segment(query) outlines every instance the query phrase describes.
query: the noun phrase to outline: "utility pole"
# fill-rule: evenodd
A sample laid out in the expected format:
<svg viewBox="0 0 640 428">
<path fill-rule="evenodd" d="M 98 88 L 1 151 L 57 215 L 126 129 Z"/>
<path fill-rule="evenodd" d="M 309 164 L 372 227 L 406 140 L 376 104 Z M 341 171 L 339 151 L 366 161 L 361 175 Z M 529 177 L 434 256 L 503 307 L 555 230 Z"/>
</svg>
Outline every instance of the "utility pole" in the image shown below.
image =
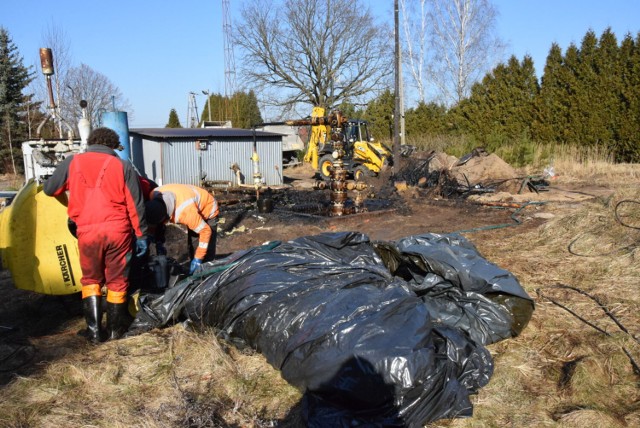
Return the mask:
<svg viewBox="0 0 640 428">
<path fill-rule="evenodd" d="M 400 150 L 400 118 L 401 114 L 400 91 L 400 56 L 399 33 L 399 11 L 398 0 L 394 0 L 394 25 L 395 29 L 394 33 L 395 39 L 395 97 L 394 116 L 393 153 L 393 173 L 394 175 L 399 172 Z"/>
</svg>

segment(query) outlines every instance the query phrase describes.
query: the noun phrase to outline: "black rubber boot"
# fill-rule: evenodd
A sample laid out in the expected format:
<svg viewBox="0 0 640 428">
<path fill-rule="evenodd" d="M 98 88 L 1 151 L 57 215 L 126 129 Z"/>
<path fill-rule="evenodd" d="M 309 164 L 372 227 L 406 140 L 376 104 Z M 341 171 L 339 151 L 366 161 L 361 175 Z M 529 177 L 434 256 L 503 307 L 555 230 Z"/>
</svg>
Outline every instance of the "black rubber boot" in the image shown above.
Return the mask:
<svg viewBox="0 0 640 428">
<path fill-rule="evenodd" d="M 115 303 L 107 302 L 107 340 L 116 340 L 121 338 L 127 331 L 132 321 L 132 318 L 129 313 L 128 308 L 128 303 Z"/>
<path fill-rule="evenodd" d="M 86 338 L 92 343 L 96 344 L 102 342 L 102 315 L 103 313 L 101 305 L 101 296 L 90 296 L 82 299 L 82 304 L 83 312 L 87 326 L 85 334 Z"/>
</svg>

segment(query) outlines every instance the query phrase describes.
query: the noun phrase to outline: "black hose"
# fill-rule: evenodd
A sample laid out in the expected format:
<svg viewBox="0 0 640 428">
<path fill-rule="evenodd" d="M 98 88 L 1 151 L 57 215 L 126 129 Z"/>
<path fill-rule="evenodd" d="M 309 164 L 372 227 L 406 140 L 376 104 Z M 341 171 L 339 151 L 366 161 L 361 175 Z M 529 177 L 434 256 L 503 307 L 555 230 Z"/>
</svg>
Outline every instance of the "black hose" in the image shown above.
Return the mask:
<svg viewBox="0 0 640 428">
<path fill-rule="evenodd" d="M 600 257 L 612 255 L 622 251 L 626 252 L 630 252 L 634 250 L 639 246 L 637 242 L 631 244 L 623 247 L 617 248 L 611 251 L 605 253 L 601 253 L 593 255 L 577 253 L 574 249 L 574 244 L 587 234 L 585 233 L 579 235 L 569 243 L 568 248 L 568 252 L 575 256 L 584 257 Z M 614 216 L 617 222 L 622 226 L 638 230 L 640 230 L 640 227 L 636 226 L 629 225 L 622 221 L 619 211 L 618 212 L 619 208 L 623 203 L 638 204 L 640 205 L 640 202 L 632 200 L 620 200 L 614 208 Z"/>
<path fill-rule="evenodd" d="M 512 213 L 510 217 L 515 223 L 506 223 L 495 225 L 491 225 L 474 228 L 465 230 L 460 230 L 453 233 L 468 233 L 481 231 L 497 229 L 521 225 L 522 221 L 517 217 L 521 211 L 530 205 L 542 205 L 546 202 L 526 202 Z"/>
<path fill-rule="evenodd" d="M 637 337 L 630 333 L 629 331 L 611 312 L 598 298 L 576 287 L 563 284 L 556 284 L 546 288 L 554 288 L 570 290 L 577 292 L 587 297 L 595 302 L 600 308 L 618 327 L 622 331 L 630 336 L 636 343 L 640 343 Z M 541 298 L 543 298 L 549 301 L 553 304 L 563 309 L 581 321 L 608 337 L 613 337 L 610 333 L 582 317 L 568 307 L 545 295 L 543 293 L 540 288 L 536 289 L 536 294 Z M 629 360 L 636 375 L 640 377 L 640 367 L 631 355 L 631 354 L 623 345 L 621 348 Z"/>
</svg>

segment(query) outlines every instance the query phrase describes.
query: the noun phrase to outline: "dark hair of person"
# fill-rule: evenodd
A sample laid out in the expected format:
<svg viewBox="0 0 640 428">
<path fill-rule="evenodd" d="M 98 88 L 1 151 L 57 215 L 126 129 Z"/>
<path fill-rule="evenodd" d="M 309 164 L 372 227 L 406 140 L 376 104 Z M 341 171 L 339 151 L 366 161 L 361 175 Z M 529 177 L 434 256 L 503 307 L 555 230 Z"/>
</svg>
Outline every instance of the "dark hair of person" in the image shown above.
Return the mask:
<svg viewBox="0 0 640 428">
<path fill-rule="evenodd" d="M 119 137 L 117 133 L 111 129 L 103 127 L 95 129 L 91 132 L 88 138 L 87 143 L 89 145 L 93 145 L 98 144 L 106 146 L 115 149 L 120 145 Z"/>
</svg>

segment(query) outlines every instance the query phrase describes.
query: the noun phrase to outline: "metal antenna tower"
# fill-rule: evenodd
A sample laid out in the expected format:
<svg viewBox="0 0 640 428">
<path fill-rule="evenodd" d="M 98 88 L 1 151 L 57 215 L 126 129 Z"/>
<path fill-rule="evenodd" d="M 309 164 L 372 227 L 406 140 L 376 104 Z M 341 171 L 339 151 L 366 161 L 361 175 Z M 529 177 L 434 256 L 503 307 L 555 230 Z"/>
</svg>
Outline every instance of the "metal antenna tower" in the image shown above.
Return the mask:
<svg viewBox="0 0 640 428">
<path fill-rule="evenodd" d="M 188 111 L 187 117 L 187 121 L 189 128 L 197 128 L 199 121 L 200 123 L 198 112 L 195 95 L 195 92 L 189 92 Z"/>
<path fill-rule="evenodd" d="M 222 0 L 223 22 L 223 40 L 224 44 L 225 78 L 225 119 L 230 120 L 233 116 L 229 106 L 229 102 L 235 91 L 236 79 L 232 34 L 232 27 L 229 9 L 229 0 Z"/>
</svg>

